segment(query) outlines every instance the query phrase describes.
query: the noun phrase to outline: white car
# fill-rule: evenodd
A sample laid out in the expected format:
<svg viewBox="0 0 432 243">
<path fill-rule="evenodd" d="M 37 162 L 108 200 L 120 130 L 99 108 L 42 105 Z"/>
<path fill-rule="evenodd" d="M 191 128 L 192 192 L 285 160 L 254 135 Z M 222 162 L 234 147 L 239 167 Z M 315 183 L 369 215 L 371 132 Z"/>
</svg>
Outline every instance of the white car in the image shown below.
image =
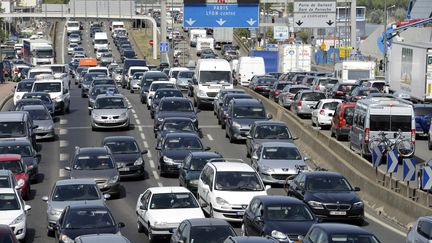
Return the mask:
<svg viewBox="0 0 432 243">
<path fill-rule="evenodd" d="M 229 221 L 238 222 L 242 221 L 245 210 L 254 196 L 267 195 L 267 191 L 271 188 L 269 185 L 265 186 L 262 180 L 256 171 L 248 164 L 240 162 L 208 162 L 202 171 L 198 183 L 198 187 L 197 196 L 201 206 L 211 217 L 223 219 Z"/>
<path fill-rule="evenodd" d="M 312 126 L 316 125 L 316 126 L 320 127 L 324 126 L 329 127 L 331 126 L 331 122 L 333 118 L 333 115 L 338 105 L 343 102 L 342 100 L 338 99 L 321 99 L 313 109 L 311 116 Z"/>
<path fill-rule="evenodd" d="M 176 88 L 175 84 L 173 82 L 169 81 L 153 81 L 149 87 L 149 92 L 147 96 L 147 108 L 150 109 L 152 102 L 153 97 L 158 88 Z"/>
<path fill-rule="evenodd" d="M 31 206 L 25 204 L 18 192 L 12 188 L 0 188 L 0 224 L 9 225 L 14 232 L 18 240 L 23 240 L 25 237 L 27 229 L 27 223 L 26 219 L 28 211 L 31 209 Z"/>
<path fill-rule="evenodd" d="M 77 43 L 69 43 L 68 48 L 67 46 L 68 54 L 68 55 L 72 55 L 75 47 L 77 47 L 80 45 Z"/>
<path fill-rule="evenodd" d="M 147 189 L 144 193 L 139 196 L 136 206 L 137 222 L 138 232 L 147 232 L 149 240 L 149 242 L 154 242 L 156 237 L 170 236 L 183 220 L 193 218 L 205 218 L 198 202 L 192 193 L 187 189 L 183 187 L 152 187 Z"/>
<path fill-rule="evenodd" d="M 31 91 L 32 90 L 33 82 L 29 81 L 24 81 L 17 83 L 17 85 L 15 87 L 13 100 L 14 102 L 14 106 L 20 100 L 21 100 L 24 94 Z"/>
<path fill-rule="evenodd" d="M 106 54 L 110 52 L 111 51 L 107 48 L 98 48 L 96 51 L 96 56 L 97 60 L 100 60 L 103 54 Z"/>
<path fill-rule="evenodd" d="M 432 150 L 432 126 L 431 124 L 428 134 L 428 149 L 431 150 Z M 432 117 L 430 123 L 432 124 Z"/>
</svg>

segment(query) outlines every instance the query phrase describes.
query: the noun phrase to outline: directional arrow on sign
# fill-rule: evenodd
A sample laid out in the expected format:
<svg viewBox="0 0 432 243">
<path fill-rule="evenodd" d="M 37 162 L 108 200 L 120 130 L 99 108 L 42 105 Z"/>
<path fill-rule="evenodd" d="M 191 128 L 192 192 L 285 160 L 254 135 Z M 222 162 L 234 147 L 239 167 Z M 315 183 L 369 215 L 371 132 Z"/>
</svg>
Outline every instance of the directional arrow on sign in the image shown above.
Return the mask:
<svg viewBox="0 0 432 243">
<path fill-rule="evenodd" d="M 256 22 L 256 20 L 254 20 L 251 18 L 250 20 L 246 21 L 250 26 L 253 26 Z"/>
<path fill-rule="evenodd" d="M 196 21 L 197 20 L 192 20 L 192 18 L 190 18 L 185 22 L 190 26 L 192 26 Z"/>
<path fill-rule="evenodd" d="M 414 158 L 408 159 L 410 158 L 405 158 L 407 159 L 403 159 L 403 181 L 413 181 L 415 180 L 416 168 L 416 162 Z"/>
<path fill-rule="evenodd" d="M 430 190 L 432 187 L 432 179 L 431 181 L 432 175 L 432 167 L 431 167 L 427 166 L 429 167 L 424 167 L 422 171 L 422 189 L 426 190 Z"/>
<path fill-rule="evenodd" d="M 332 20 L 328 20 L 330 21 L 326 22 L 329 26 L 333 25 L 334 22 Z"/>
<path fill-rule="evenodd" d="M 387 173 L 393 173 L 397 172 L 398 166 L 398 155 L 397 151 L 393 150 L 391 150 L 387 152 Z"/>
<path fill-rule="evenodd" d="M 295 23 L 299 26 L 300 26 L 304 23 L 300 20 L 299 20 Z"/>
<path fill-rule="evenodd" d="M 226 21 L 221 18 L 220 19 L 216 21 L 221 27 Z"/>
</svg>

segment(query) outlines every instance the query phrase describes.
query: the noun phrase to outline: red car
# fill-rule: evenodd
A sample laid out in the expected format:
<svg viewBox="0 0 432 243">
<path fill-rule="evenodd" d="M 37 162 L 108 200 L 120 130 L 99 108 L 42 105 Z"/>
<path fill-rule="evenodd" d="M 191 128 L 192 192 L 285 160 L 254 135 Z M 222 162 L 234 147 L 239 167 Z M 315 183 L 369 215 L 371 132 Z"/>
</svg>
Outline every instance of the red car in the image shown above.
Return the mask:
<svg viewBox="0 0 432 243">
<path fill-rule="evenodd" d="M 352 102 L 348 103 L 343 102 L 337 106 L 336 110 L 333 117 L 331 124 L 331 136 L 336 138 L 339 141 L 343 138 L 347 139 L 349 134 L 350 129 L 353 121 L 353 118 L 355 106 L 356 103 Z"/>
<path fill-rule="evenodd" d="M 0 242 L 15 243 L 19 243 L 19 242 L 16 238 L 15 234 L 14 233 L 9 226 L 10 225 L 0 225 Z"/>
<path fill-rule="evenodd" d="M 18 186 L 20 186 L 23 199 L 28 199 L 30 194 L 30 185 L 29 176 L 27 172 L 27 169 L 22 160 L 21 155 L 15 154 L 0 154 L 0 169 L 9 170 L 13 173 L 14 173 Z"/>
</svg>

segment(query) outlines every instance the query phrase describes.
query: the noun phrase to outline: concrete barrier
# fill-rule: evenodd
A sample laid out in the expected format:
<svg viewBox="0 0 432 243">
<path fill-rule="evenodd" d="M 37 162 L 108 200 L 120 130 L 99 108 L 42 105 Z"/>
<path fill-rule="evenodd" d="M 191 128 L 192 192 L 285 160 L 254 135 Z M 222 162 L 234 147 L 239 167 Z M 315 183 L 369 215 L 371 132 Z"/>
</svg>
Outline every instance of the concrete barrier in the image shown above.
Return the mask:
<svg viewBox="0 0 432 243">
<path fill-rule="evenodd" d="M 272 114 L 275 119 L 285 122 L 293 133 L 299 138 L 296 142 L 298 146 L 308 153 L 315 162 L 321 167 L 342 173 L 350 182 L 354 186 L 359 186 L 362 190 L 360 194 L 369 207 L 373 208 L 381 215 L 396 222 L 405 228 L 419 217 L 426 215 L 432 215 L 432 210 L 428 205 L 427 193 L 414 189 L 415 197 L 407 197 L 407 184 L 399 182 L 398 183 L 387 175 L 375 169 L 370 162 L 366 160 L 336 140 L 327 136 L 318 130 L 313 129 L 311 125 L 306 124 L 292 112 L 282 107 L 270 100 L 246 88 L 244 89 L 253 96 L 262 100 L 266 108 L 267 112 Z M 390 183 L 395 186 L 393 191 L 377 181 L 377 178 L 385 178 L 384 182 Z"/>
</svg>

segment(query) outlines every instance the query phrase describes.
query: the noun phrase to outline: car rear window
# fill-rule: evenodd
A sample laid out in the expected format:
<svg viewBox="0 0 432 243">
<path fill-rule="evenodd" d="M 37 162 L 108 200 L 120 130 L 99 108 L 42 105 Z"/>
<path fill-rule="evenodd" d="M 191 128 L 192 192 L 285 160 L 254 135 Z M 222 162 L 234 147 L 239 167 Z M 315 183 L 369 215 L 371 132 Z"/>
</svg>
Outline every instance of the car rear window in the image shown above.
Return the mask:
<svg viewBox="0 0 432 243">
<path fill-rule="evenodd" d="M 305 93 L 303 94 L 301 99 L 304 101 L 318 101 L 322 99 L 325 99 L 326 98 L 324 93 L 312 92 L 308 93 Z"/>
<path fill-rule="evenodd" d="M 394 116 L 386 115 L 371 115 L 370 118 L 370 130 L 375 131 L 398 131 L 399 129 L 404 132 L 410 132 L 411 130 L 411 116 L 393 115 Z"/>
<path fill-rule="evenodd" d="M 331 102 L 323 104 L 323 108 L 322 106 L 323 109 L 332 110 L 336 110 L 337 106 L 338 106 L 339 102 Z"/>
</svg>

